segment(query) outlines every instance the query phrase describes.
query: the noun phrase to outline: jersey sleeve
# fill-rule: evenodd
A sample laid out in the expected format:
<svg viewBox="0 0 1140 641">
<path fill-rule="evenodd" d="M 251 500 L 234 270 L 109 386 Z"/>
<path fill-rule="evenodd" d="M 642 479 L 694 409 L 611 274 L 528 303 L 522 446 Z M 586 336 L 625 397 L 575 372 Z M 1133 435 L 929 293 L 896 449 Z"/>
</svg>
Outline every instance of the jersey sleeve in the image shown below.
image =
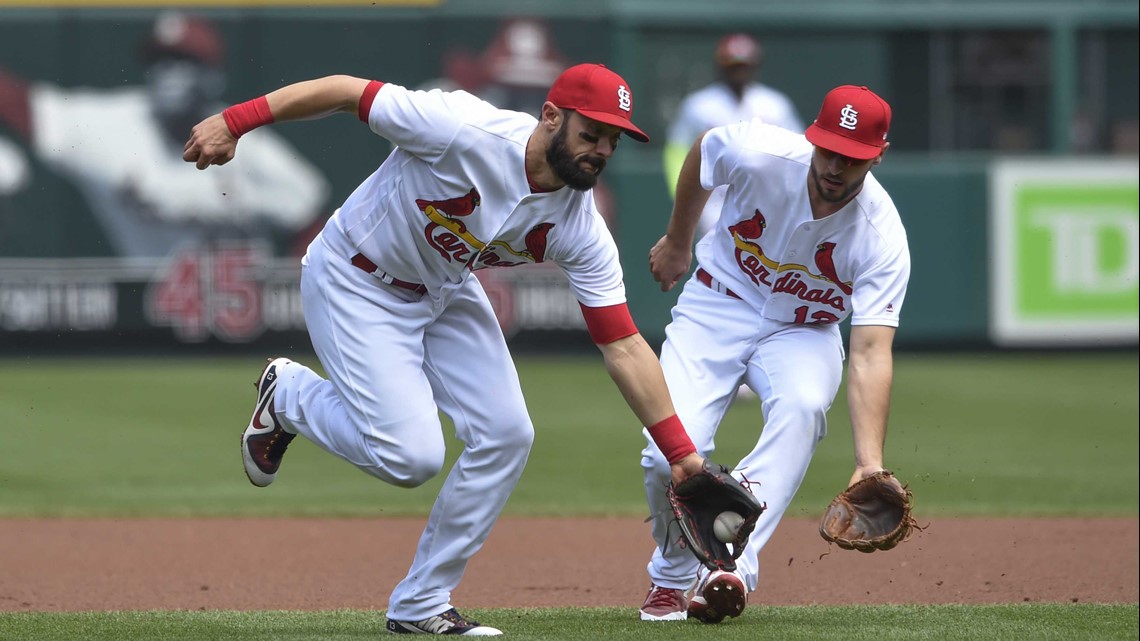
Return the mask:
<svg viewBox="0 0 1140 641">
<path fill-rule="evenodd" d="M 857 278 L 852 293 L 852 325 L 878 325 L 898 327 L 900 314 L 909 281 L 910 271 L 910 257 L 908 245 L 904 237 L 886 248 L 869 267 L 866 271 Z"/>
<path fill-rule="evenodd" d="M 551 249 L 550 258 L 565 272 L 571 289 L 579 303 L 587 307 L 605 307 L 627 302 L 622 270 L 616 244 L 594 202 L 591 194 L 582 205 L 584 210 L 570 217 Z"/>
<path fill-rule="evenodd" d="M 732 171 L 736 168 L 741 152 L 740 142 L 751 123 L 744 122 L 710 129 L 703 138 L 701 145 L 701 184 L 704 189 L 711 190 L 728 183 Z"/>
<path fill-rule="evenodd" d="M 485 111 L 491 106 L 481 100 L 463 91 L 445 92 L 440 90 L 420 91 L 412 90 L 390 83 L 385 83 L 379 89 L 369 111 L 367 120 L 370 129 L 408 152 L 429 162 L 438 159 L 451 143 L 462 126 L 465 117 Z"/>
</svg>

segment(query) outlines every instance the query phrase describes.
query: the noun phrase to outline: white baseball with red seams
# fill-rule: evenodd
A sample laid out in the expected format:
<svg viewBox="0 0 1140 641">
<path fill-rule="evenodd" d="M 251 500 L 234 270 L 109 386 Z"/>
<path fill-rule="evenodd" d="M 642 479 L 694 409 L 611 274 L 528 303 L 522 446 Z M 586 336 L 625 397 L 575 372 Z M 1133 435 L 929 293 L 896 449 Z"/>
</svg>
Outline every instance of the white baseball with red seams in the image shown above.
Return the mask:
<svg viewBox="0 0 1140 641">
<path fill-rule="evenodd" d="M 732 542 L 735 538 L 745 519 L 738 513 L 730 511 L 726 511 L 719 514 L 714 521 L 713 528 L 714 534 L 719 541 L 726 543 Z"/>
</svg>

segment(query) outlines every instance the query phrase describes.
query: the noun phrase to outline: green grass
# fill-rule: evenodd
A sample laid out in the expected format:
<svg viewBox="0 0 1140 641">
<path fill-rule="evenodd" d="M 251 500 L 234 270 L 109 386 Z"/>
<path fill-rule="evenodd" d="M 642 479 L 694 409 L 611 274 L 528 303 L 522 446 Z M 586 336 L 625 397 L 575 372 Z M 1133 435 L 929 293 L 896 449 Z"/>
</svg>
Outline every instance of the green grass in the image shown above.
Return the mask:
<svg viewBox="0 0 1140 641">
<path fill-rule="evenodd" d="M 413 490 L 390 488 L 300 439 L 294 443 L 278 481 L 265 491 L 251 487 L 244 478 L 239 460 L 239 433 L 250 413 L 259 358 L 138 360 L 0 359 L 0 516 L 271 515 L 424 515 L 444 477 Z M 886 462 L 914 489 L 919 515 L 1136 515 L 1138 511 L 1138 355 L 1132 352 L 1088 354 L 899 355 Z M 644 444 L 636 420 L 605 373 L 599 357 L 519 359 L 519 368 L 537 434 L 528 469 L 506 509 L 514 515 L 644 514 L 639 454 Z M 815 515 L 849 478 L 852 466 L 851 439 L 843 389 L 831 411 L 829 429 L 789 514 Z M 735 404 L 720 430 L 715 460 L 732 464 L 751 447 L 763 425 L 757 400 Z M 451 441 L 448 455 L 454 460 L 459 445 Z"/>
<path fill-rule="evenodd" d="M 441 477 L 416 490 L 395 489 L 372 479 L 302 440 L 296 441 L 275 486 L 262 491 L 247 484 L 238 459 L 238 435 L 249 414 L 259 358 L 220 359 L 0 360 L 0 517 L 68 516 L 390 515 L 425 514 L 442 481 Z M 902 355 L 898 358 L 887 462 L 916 492 L 919 515 L 967 515 L 1136 516 L 1138 512 L 1138 353 L 1106 354 Z M 742 617 L 713 628 L 693 622 L 643 625 L 632 608 L 472 610 L 468 614 L 504 629 L 512 639 L 749 640 L 1074 640 L 1138 639 L 1138 605 L 1020 604 L 987 606 L 750 607 Z M 514 515 L 645 514 L 638 456 L 643 443 L 636 421 L 605 374 L 599 358 L 523 358 L 518 365 L 538 434 L 530 464 L 507 509 Z M 162 612 L 44 613 L 0 612 L 0 641 L 152 641 L 304 641 L 376 639 L 383 629 L 383 611 L 274 612 L 170 611 Z M 830 435 L 824 440 L 790 513 L 814 516 L 851 475 L 851 439 L 842 389 L 830 416 Z M 732 463 L 751 447 L 762 426 L 757 400 L 736 404 L 721 428 L 715 460 Z M 459 445 L 451 441 L 448 454 L 454 460 Z"/>
<path fill-rule="evenodd" d="M 1063 605 L 1025 604 L 1002 606 L 751 607 L 740 617 L 711 628 L 696 622 L 640 623 L 633 608 L 472 610 L 469 615 L 504 630 L 510 640 L 583 640 L 603 638 L 649 641 L 703 639 L 722 641 L 753 641 L 763 639 L 787 641 L 889 641 L 900 640 L 963 641 L 1001 641 L 1008 640 L 1065 641 L 1137 639 L 1137 605 Z M 276 612 L 178 611 L 50 614 L 34 613 L 0 614 L 0 641 L 60 641 L 76 639 L 91 641 L 359 641 L 379 639 L 384 625 L 383 611 Z"/>
</svg>

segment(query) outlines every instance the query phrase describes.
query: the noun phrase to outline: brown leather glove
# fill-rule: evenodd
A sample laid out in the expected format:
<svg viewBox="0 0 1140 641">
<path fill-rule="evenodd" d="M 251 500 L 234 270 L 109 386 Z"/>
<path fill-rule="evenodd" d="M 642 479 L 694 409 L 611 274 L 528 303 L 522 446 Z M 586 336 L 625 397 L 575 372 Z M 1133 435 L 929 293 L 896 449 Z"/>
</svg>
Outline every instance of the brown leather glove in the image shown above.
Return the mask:
<svg viewBox="0 0 1140 641">
<path fill-rule="evenodd" d="M 820 524 L 819 531 L 822 537 L 844 549 L 852 549 L 868 553 L 877 550 L 889 550 L 907 539 L 917 525 L 911 514 L 913 494 L 888 471 L 882 471 L 869 476 L 849 487 L 834 498 L 826 509 Z"/>
</svg>

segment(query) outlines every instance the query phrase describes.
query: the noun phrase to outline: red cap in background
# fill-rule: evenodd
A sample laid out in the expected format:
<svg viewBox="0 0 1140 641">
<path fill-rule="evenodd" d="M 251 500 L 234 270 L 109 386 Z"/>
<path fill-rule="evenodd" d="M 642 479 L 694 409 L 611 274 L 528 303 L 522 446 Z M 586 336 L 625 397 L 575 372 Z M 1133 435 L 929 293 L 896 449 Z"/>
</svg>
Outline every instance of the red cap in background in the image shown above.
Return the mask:
<svg viewBox="0 0 1140 641">
<path fill-rule="evenodd" d="M 579 64 L 566 69 L 554 82 L 547 96 L 547 100 L 559 108 L 574 110 L 588 118 L 623 129 L 630 137 L 640 142 L 649 142 L 649 137 L 632 123 L 632 94 L 628 84 L 619 75 L 600 64 Z"/>
<path fill-rule="evenodd" d="M 833 89 L 826 95 L 816 120 L 806 129 L 805 138 L 814 145 L 851 158 L 866 160 L 876 157 L 886 145 L 891 117 L 891 109 L 888 103 L 865 86 L 844 85 Z"/>
</svg>

